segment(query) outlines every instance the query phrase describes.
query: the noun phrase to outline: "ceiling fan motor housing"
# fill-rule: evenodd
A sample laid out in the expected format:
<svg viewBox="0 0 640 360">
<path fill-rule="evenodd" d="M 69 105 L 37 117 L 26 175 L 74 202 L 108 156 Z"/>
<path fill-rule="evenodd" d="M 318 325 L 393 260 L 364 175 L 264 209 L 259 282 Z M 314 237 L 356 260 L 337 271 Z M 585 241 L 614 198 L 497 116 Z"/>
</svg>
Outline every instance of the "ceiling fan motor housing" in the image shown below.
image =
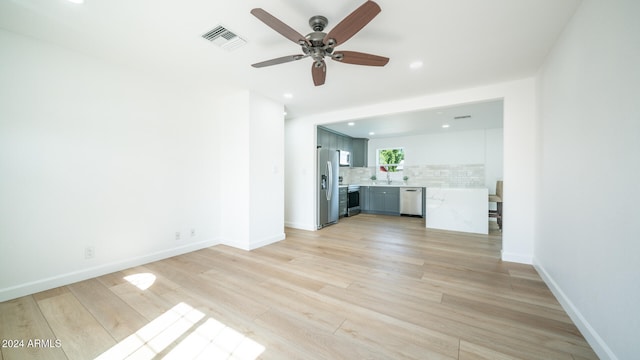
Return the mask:
<svg viewBox="0 0 640 360">
<path fill-rule="evenodd" d="M 320 32 L 316 31 L 316 32 L 309 33 L 306 37 L 306 39 L 310 42 L 313 47 L 320 47 L 324 45 L 323 40 L 326 35 L 324 32 Z"/>
<path fill-rule="evenodd" d="M 325 45 L 324 42 L 326 35 L 323 31 L 328 24 L 328 20 L 325 16 L 317 15 L 309 18 L 309 24 L 313 31 L 305 37 L 309 42 L 310 46 L 307 44 L 302 44 L 302 49 L 305 54 L 313 58 L 315 67 L 320 67 L 324 66 L 323 60 L 325 56 L 329 56 L 333 50 L 333 48 Z"/>
<path fill-rule="evenodd" d="M 318 32 L 322 32 L 324 29 L 328 24 L 328 20 L 326 17 L 319 15 L 315 15 L 309 19 L 309 24 L 313 31 Z"/>
</svg>

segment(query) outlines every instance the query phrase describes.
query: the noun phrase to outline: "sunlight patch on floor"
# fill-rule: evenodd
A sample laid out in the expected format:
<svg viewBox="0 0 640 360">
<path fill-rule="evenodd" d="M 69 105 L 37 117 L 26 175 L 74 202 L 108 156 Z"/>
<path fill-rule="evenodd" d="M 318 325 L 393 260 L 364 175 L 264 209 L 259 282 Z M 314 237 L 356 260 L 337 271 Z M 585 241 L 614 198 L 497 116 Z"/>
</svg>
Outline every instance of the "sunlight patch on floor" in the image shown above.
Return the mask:
<svg viewBox="0 0 640 360">
<path fill-rule="evenodd" d="M 105 352 L 97 358 L 101 360 L 126 359 L 155 359 L 159 354 L 173 346 L 163 359 L 255 359 L 264 352 L 265 347 L 213 318 L 209 318 L 203 321 L 205 314 L 185 303 L 180 303 L 175 306 Z"/>
<path fill-rule="evenodd" d="M 209 318 L 193 332 L 177 345 L 164 359 L 227 359 L 231 358 L 236 359 L 255 359 L 263 353 L 265 348 L 261 345 L 238 332 L 226 326 L 213 318 Z"/>
<path fill-rule="evenodd" d="M 140 273 L 132 275 L 126 276 L 125 275 L 124 279 L 141 290 L 146 290 L 151 287 L 154 283 L 156 279 L 155 275 L 151 273 Z"/>
</svg>

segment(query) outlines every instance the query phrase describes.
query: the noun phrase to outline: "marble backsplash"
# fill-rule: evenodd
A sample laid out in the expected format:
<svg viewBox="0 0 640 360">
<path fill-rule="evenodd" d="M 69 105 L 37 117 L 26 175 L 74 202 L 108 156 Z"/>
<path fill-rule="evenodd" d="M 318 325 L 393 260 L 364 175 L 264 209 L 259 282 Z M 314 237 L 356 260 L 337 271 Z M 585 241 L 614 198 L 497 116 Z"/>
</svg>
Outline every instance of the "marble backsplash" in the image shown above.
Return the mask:
<svg viewBox="0 0 640 360">
<path fill-rule="evenodd" d="M 429 165 L 405 166 L 404 170 L 399 172 L 389 173 L 390 180 L 394 182 L 402 182 L 405 175 L 409 178 L 407 182 L 408 185 L 416 185 L 432 187 L 465 188 L 470 188 L 485 187 L 485 171 L 484 164 L 462 164 L 458 165 Z M 379 171 L 376 167 L 358 168 L 354 168 L 340 167 L 340 174 L 343 178 L 343 184 L 367 184 L 371 183 L 371 176 L 375 175 L 378 181 L 383 181 L 387 179 L 387 173 Z"/>
</svg>

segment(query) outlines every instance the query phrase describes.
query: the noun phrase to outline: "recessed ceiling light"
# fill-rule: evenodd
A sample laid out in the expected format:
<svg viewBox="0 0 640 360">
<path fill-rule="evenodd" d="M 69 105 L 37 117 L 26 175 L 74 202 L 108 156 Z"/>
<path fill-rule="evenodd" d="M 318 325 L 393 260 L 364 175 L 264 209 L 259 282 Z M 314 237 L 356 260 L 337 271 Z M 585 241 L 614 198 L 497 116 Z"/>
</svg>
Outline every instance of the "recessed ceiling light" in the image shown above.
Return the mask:
<svg viewBox="0 0 640 360">
<path fill-rule="evenodd" d="M 369 132 L 370 137 L 371 136 L 376 134 L 373 132 Z"/>
<path fill-rule="evenodd" d="M 356 124 L 354 122 L 350 122 L 349 121 L 348 126 L 353 126 Z"/>
<path fill-rule="evenodd" d="M 444 124 L 443 123 L 442 128 L 448 128 L 451 126 L 448 124 Z"/>
<path fill-rule="evenodd" d="M 410 63 L 409 67 L 412 69 L 418 69 L 422 67 L 424 65 L 422 61 L 415 61 L 411 63 Z"/>
<path fill-rule="evenodd" d="M 84 0 L 67 0 L 70 2 L 76 4 L 80 4 L 84 3 Z"/>
<path fill-rule="evenodd" d="M 283 94 L 284 98 L 288 99 L 292 99 L 293 98 L 293 94 L 289 93 L 285 93 Z"/>
</svg>

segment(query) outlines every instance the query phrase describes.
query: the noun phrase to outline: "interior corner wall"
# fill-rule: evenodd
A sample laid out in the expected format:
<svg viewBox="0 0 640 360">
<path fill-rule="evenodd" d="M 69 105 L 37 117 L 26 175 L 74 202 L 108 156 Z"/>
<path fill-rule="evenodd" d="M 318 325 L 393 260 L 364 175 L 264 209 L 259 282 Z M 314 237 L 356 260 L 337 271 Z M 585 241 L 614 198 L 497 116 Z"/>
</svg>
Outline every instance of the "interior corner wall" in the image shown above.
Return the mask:
<svg viewBox="0 0 640 360">
<path fill-rule="evenodd" d="M 250 97 L 250 123 L 249 142 L 251 147 L 250 162 L 250 182 L 251 202 L 250 207 L 251 233 L 249 249 L 255 249 L 284 239 L 284 216 L 285 192 L 284 187 L 285 181 L 284 146 L 284 105 L 270 100 L 251 92 Z"/>
<path fill-rule="evenodd" d="M 216 244 L 220 240 L 219 179 L 214 169 L 220 136 L 212 119 L 213 108 L 208 94 L 175 89 L 170 85 L 112 64 L 33 39 L 0 30 L 0 215 L 0 301 L 13 298 Z M 85 258 L 85 248 L 93 248 L 93 258 Z"/>
<path fill-rule="evenodd" d="M 249 209 L 251 201 L 250 184 L 250 157 L 251 145 L 249 139 L 250 118 L 249 103 L 249 91 L 244 91 L 231 94 L 218 98 L 213 105 L 216 109 L 216 116 L 220 126 L 220 152 L 216 154 L 217 162 L 217 173 L 220 183 L 220 198 L 222 243 L 231 246 L 243 249 L 249 249 L 250 225 L 249 227 L 250 217 Z"/>
<path fill-rule="evenodd" d="M 638 309 L 640 302 L 640 233 L 638 205 L 640 201 L 640 100 L 640 26 L 636 16 L 640 13 L 640 2 L 632 0 L 603 1 L 583 0 L 577 11 L 546 60 L 539 77 L 541 153 L 540 168 L 540 194 L 534 264 L 601 359 L 635 359 L 640 353 L 640 313 Z"/>
<path fill-rule="evenodd" d="M 286 120 L 285 126 L 285 224 L 289 227 L 311 231 L 316 230 L 316 212 L 317 202 L 315 181 L 316 177 L 316 138 L 316 127 L 309 122 L 297 120 Z"/>
<path fill-rule="evenodd" d="M 351 108 L 288 120 L 286 125 L 287 169 L 286 184 L 287 211 L 286 224 L 304 229 L 314 229 L 316 216 L 315 193 L 315 126 L 324 124 L 374 116 L 449 106 L 465 103 L 500 99 L 504 100 L 504 197 L 503 260 L 532 264 L 533 250 L 536 190 L 535 186 L 536 169 L 532 165 L 537 161 L 536 119 L 536 82 L 534 77 L 520 80 L 407 99 Z"/>
<path fill-rule="evenodd" d="M 537 96 L 535 79 L 527 79 L 513 84 L 504 102 L 504 145 L 503 224 L 503 239 L 502 260 L 529 264 L 533 263 L 534 229 L 536 210 L 536 167 L 538 155 L 538 145 L 536 128 L 537 114 Z"/>
<path fill-rule="evenodd" d="M 218 174 L 221 182 L 220 190 L 222 221 L 222 243 L 245 250 L 251 250 L 284 239 L 284 106 L 248 91 L 239 91 L 218 99 L 215 105 L 223 136 L 221 143 L 222 150 L 218 155 L 220 165 Z"/>
</svg>

